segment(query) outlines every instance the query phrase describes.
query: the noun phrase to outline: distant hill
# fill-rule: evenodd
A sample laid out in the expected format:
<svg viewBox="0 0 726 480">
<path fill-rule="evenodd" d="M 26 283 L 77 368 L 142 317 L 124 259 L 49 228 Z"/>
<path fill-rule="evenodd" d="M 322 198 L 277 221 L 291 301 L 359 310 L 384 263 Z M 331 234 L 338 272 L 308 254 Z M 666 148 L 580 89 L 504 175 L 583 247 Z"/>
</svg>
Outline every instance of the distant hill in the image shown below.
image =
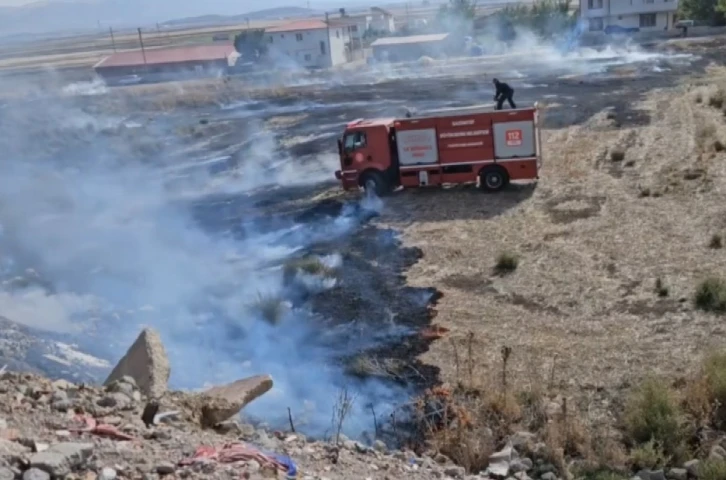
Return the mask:
<svg viewBox="0 0 726 480">
<path fill-rule="evenodd" d="M 299 7 L 278 7 L 250 12 L 245 14 L 229 16 L 219 15 L 207 15 L 170 20 L 161 24 L 165 26 L 191 26 L 229 24 L 234 24 L 243 23 L 248 19 L 252 21 L 267 20 L 277 20 L 286 18 L 305 17 L 313 16 L 322 14 L 323 12 L 319 10 L 310 9 Z"/>
</svg>

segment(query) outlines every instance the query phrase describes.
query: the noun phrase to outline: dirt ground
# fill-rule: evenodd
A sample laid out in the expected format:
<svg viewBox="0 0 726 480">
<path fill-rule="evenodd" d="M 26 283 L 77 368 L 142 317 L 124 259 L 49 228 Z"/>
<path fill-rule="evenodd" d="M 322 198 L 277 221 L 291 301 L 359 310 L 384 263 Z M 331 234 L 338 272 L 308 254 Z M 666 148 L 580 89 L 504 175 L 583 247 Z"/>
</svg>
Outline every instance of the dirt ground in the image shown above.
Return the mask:
<svg viewBox="0 0 726 480">
<path fill-rule="evenodd" d="M 707 104 L 709 87 L 697 87 L 693 78 L 683 77 L 675 86 L 651 90 L 637 100 L 628 94 L 628 85 L 612 92 L 614 97 L 638 112 L 639 124 L 624 125 L 624 105 L 602 110 L 582 123 L 545 130 L 543 138 L 544 158 L 543 174 L 535 189 L 518 185 L 499 195 L 485 195 L 461 187 L 439 192 L 406 192 L 391 198 L 381 221 L 403 232 L 404 244 L 421 248 L 424 258 L 407 272 L 407 281 L 414 286 L 435 285 L 443 294 L 436 307 L 438 324 L 451 330 L 447 339 L 435 342 L 421 360 L 441 368 L 442 380 L 454 383 L 461 378 L 454 359 L 467 349 L 469 334 L 473 333 L 473 352 L 477 375 L 485 385 L 501 372 L 501 347 L 512 347 L 511 378 L 522 387 L 552 385 L 580 398 L 584 407 L 606 407 L 613 396 L 647 374 L 663 375 L 674 381 L 684 376 L 709 348 L 722 347 L 726 334 L 720 317 L 697 312 L 691 302 L 697 283 L 710 275 L 722 275 L 726 260 L 722 250 L 709 248 L 710 237 L 724 233 L 724 203 L 726 192 L 726 154 L 713 142 L 726 138 L 725 114 Z M 521 258 L 516 272 L 505 276 L 495 275 L 493 267 L 499 254 L 510 252 Z M 724 70 L 715 67 L 696 83 L 710 85 L 724 83 Z M 660 297 L 655 290 L 658 278 L 668 289 L 668 297 Z M 613 150 L 625 152 L 624 159 L 612 160 Z"/>
</svg>

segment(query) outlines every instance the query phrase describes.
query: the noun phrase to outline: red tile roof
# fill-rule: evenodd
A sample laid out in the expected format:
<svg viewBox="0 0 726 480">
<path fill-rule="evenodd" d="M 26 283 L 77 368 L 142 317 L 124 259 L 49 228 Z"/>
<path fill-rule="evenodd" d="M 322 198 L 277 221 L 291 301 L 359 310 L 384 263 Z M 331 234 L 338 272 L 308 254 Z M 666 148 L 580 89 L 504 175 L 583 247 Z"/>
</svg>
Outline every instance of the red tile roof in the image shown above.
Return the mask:
<svg viewBox="0 0 726 480">
<path fill-rule="evenodd" d="M 327 25 L 324 21 L 318 20 L 302 20 L 298 21 L 295 21 L 271 27 L 265 29 L 265 33 L 278 33 L 299 31 L 308 30 L 326 29 Z"/>
<path fill-rule="evenodd" d="M 206 45 L 187 47 L 148 49 L 145 52 L 146 62 L 144 62 L 144 56 L 141 50 L 114 53 L 99 62 L 94 68 L 103 67 L 109 67 L 132 66 L 147 64 L 162 64 L 201 61 L 220 60 L 228 58 L 236 50 L 232 44 L 226 44 L 222 45 Z"/>
</svg>

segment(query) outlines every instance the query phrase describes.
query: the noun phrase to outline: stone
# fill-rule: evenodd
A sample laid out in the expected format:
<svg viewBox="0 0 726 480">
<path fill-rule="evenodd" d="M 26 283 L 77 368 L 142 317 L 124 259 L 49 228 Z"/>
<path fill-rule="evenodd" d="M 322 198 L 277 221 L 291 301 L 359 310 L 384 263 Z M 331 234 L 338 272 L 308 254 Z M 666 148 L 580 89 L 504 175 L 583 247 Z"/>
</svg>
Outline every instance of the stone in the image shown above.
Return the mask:
<svg viewBox="0 0 726 480">
<path fill-rule="evenodd" d="M 167 475 L 172 474 L 174 473 L 176 469 L 174 464 L 170 462 L 162 462 L 158 464 L 157 463 L 156 469 L 155 469 L 158 474 L 163 475 Z"/>
<path fill-rule="evenodd" d="M 687 480 L 688 476 L 688 471 L 684 468 L 672 468 L 667 473 L 666 477 L 671 480 Z"/>
<path fill-rule="evenodd" d="M 486 474 L 498 478 L 505 478 L 509 476 L 510 470 L 510 465 L 513 460 L 518 458 L 518 455 L 515 449 L 510 445 L 509 445 L 500 451 L 493 454 L 489 457 L 489 465 L 486 471 Z"/>
<path fill-rule="evenodd" d="M 260 375 L 239 380 L 229 384 L 215 387 L 203 392 L 203 403 L 201 414 L 201 425 L 208 428 L 225 421 L 238 414 L 245 406 L 270 390 L 274 384 L 270 375 Z"/>
<path fill-rule="evenodd" d="M 37 468 L 31 468 L 23 473 L 22 480 L 49 480 L 52 478 L 48 472 L 41 470 Z"/>
<path fill-rule="evenodd" d="M 48 450 L 34 454 L 29 458 L 30 467 L 42 470 L 54 477 L 61 477 L 70 474 L 72 469 L 82 465 L 90 456 L 93 452 L 94 447 L 92 443 L 69 443 L 53 444 Z"/>
<path fill-rule="evenodd" d="M 510 469 L 513 473 L 522 472 L 527 472 L 533 468 L 533 462 L 528 458 L 523 458 L 519 459 L 515 459 L 510 462 Z"/>
<path fill-rule="evenodd" d="M 52 394 L 51 398 L 51 402 L 54 403 L 60 402 L 68 400 L 68 395 L 66 391 L 64 390 L 57 390 Z"/>
<path fill-rule="evenodd" d="M 522 431 L 516 433 L 509 438 L 509 442 L 514 448 L 527 447 L 536 443 L 536 435 L 529 432 Z"/>
<path fill-rule="evenodd" d="M 637 473 L 637 477 L 638 477 L 642 480 L 666 480 L 665 474 L 663 470 L 658 470 L 654 471 L 648 470 L 642 470 Z"/>
<path fill-rule="evenodd" d="M 463 467 L 457 466 L 449 466 L 451 467 L 446 467 L 444 470 L 444 474 L 447 476 L 454 478 L 463 478 L 465 474 L 465 470 Z"/>
<path fill-rule="evenodd" d="M 387 448 L 386 444 L 382 441 L 380 440 L 376 440 L 373 444 L 373 449 L 376 451 L 380 453 L 385 453 L 387 452 Z"/>
<path fill-rule="evenodd" d="M 118 408 L 123 409 L 128 408 L 131 403 L 131 398 L 125 394 L 119 392 L 115 392 L 104 396 L 95 403 L 99 406 L 109 408 Z"/>
<path fill-rule="evenodd" d="M 542 474 L 540 477 L 541 480 L 557 480 L 557 476 L 552 472 L 549 472 Z"/>
<path fill-rule="evenodd" d="M 5 467 L 0 467 L 0 480 L 14 480 L 16 476 L 14 471 L 12 469 Z"/>
<path fill-rule="evenodd" d="M 153 330 L 146 327 L 115 367 L 104 383 L 104 387 L 127 376 L 133 378 L 140 391 L 149 398 L 160 398 L 167 390 L 170 373 L 170 366 L 168 358 L 159 334 Z"/>
<path fill-rule="evenodd" d="M 518 480 L 532 480 L 527 474 L 526 472 L 522 471 L 514 474 L 514 478 Z"/>
<path fill-rule="evenodd" d="M 2 417 L 0 417 L 0 430 L 4 430 L 8 428 L 8 425 L 6 419 Z"/>
<path fill-rule="evenodd" d="M 117 473 L 115 469 L 108 467 L 104 467 L 101 471 L 99 476 L 98 477 L 99 480 L 115 480 L 117 477 Z"/>
<path fill-rule="evenodd" d="M 726 459 L 726 450 L 722 447 L 720 445 L 716 445 L 710 450 L 709 459 L 714 460 L 722 460 Z"/>
<path fill-rule="evenodd" d="M 696 459 L 686 462 L 683 466 L 691 477 L 697 478 L 699 475 L 699 471 L 700 461 Z"/>
</svg>

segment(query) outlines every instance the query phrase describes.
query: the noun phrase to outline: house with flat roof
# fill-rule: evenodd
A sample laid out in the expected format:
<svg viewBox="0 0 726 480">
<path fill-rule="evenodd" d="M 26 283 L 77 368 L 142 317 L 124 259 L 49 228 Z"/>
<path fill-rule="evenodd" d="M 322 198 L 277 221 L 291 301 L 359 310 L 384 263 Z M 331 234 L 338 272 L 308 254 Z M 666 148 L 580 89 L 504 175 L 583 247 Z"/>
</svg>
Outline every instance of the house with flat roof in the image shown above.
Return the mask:
<svg viewBox="0 0 726 480">
<path fill-rule="evenodd" d="M 296 65 L 311 68 L 330 68 L 347 62 L 346 45 L 349 41 L 348 29 L 342 25 L 330 25 L 323 21 L 314 19 L 295 21 L 265 29 L 264 40 L 267 45 L 267 56 L 274 61 L 292 61 Z"/>
<path fill-rule="evenodd" d="M 669 30 L 675 27 L 677 10 L 679 5 L 679 0 L 580 0 L 580 16 L 586 23 L 590 32 L 619 33 L 652 32 Z"/>
<path fill-rule="evenodd" d="M 389 37 L 379 38 L 371 44 L 373 56 L 377 61 L 388 61 L 392 62 L 417 60 L 423 56 L 437 57 L 449 53 L 452 47 L 449 33 L 439 34 L 418 35 L 398 37 Z"/>
<path fill-rule="evenodd" d="M 127 76 L 136 75 L 149 77 L 173 74 L 188 74 L 198 76 L 205 76 L 226 73 L 229 67 L 234 65 L 238 56 L 233 44 L 218 45 L 204 45 L 188 47 L 158 48 L 118 52 L 104 58 L 93 67 L 96 74 L 105 80 L 112 80 Z"/>
</svg>

